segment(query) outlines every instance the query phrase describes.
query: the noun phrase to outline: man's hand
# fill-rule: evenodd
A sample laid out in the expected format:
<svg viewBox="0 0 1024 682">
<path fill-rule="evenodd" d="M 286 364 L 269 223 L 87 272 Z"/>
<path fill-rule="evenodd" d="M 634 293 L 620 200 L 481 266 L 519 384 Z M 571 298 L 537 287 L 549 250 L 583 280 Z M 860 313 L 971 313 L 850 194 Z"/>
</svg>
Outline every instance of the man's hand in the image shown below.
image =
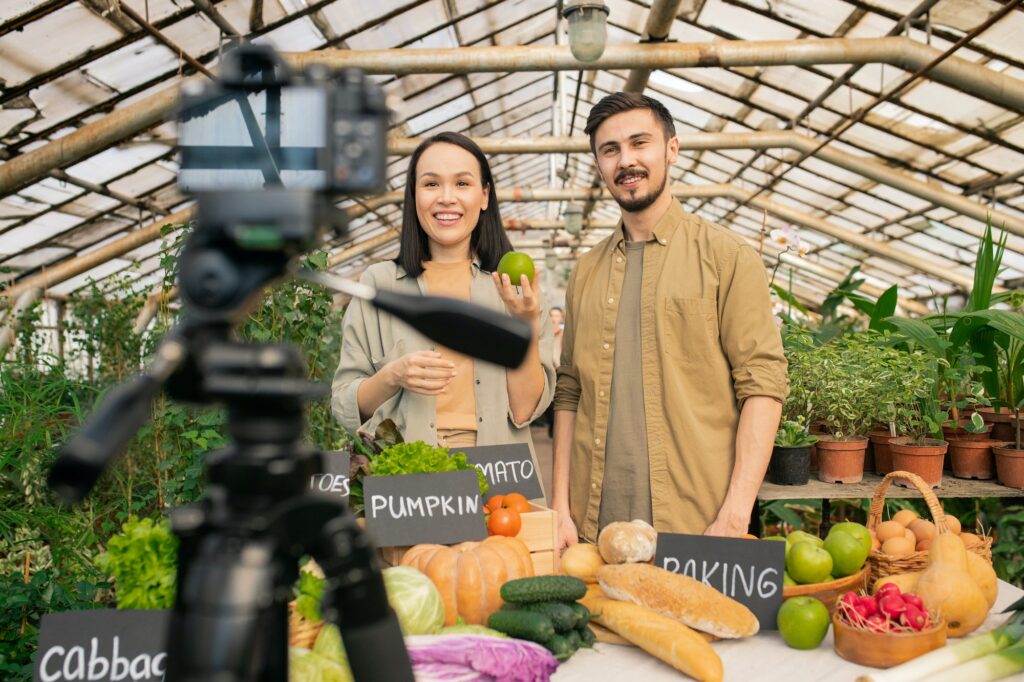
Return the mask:
<svg viewBox="0 0 1024 682">
<path fill-rule="evenodd" d="M 715 520 L 704 532 L 704 535 L 712 536 L 731 537 L 738 537 L 747 533 L 749 528 L 750 514 L 749 509 L 746 513 L 738 512 L 734 512 L 727 507 L 723 506 Z"/>
<path fill-rule="evenodd" d="M 578 543 L 578 531 L 567 508 L 562 511 L 555 510 L 558 516 L 557 529 L 556 551 L 560 552 L 564 549 L 570 546 Z"/>
</svg>

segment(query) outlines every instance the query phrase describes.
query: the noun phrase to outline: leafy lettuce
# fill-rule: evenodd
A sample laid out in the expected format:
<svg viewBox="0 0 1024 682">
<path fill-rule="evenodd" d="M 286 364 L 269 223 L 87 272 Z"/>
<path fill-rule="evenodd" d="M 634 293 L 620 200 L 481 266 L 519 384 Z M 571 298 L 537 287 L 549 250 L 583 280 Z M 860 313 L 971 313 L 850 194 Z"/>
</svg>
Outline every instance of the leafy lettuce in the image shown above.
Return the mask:
<svg viewBox="0 0 1024 682">
<path fill-rule="evenodd" d="M 133 516 L 123 524 L 121 533 L 111 536 L 106 551 L 95 558 L 96 565 L 115 579 L 118 609 L 168 609 L 174 606 L 178 542 L 166 520 L 155 522 L 149 518 L 139 519 Z"/>
</svg>

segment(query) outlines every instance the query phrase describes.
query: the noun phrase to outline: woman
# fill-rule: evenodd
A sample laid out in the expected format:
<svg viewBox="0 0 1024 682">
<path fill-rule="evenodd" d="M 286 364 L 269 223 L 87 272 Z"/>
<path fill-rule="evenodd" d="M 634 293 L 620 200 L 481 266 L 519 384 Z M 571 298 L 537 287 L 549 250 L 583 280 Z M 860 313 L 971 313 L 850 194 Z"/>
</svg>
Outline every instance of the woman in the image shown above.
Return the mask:
<svg viewBox="0 0 1024 682">
<path fill-rule="evenodd" d="M 543 412 L 552 399 L 554 381 L 552 330 L 535 281 L 512 282 L 495 272 L 500 258 L 512 248 L 503 228 L 490 167 L 480 148 L 464 135 L 443 132 L 424 141 L 412 155 L 407 173 L 400 249 L 397 259 L 370 266 L 361 280 L 375 288 L 460 298 L 517 316 L 533 325 L 533 340 L 523 364 L 514 371 L 468 357 L 435 344 L 386 313 L 381 313 L 365 302 L 353 300 L 346 311 L 340 363 L 333 382 L 332 410 L 344 428 L 372 433 L 381 420 L 392 419 L 407 441 L 420 440 L 441 445 L 466 447 L 521 442 L 532 445 L 529 423 Z"/>
</svg>

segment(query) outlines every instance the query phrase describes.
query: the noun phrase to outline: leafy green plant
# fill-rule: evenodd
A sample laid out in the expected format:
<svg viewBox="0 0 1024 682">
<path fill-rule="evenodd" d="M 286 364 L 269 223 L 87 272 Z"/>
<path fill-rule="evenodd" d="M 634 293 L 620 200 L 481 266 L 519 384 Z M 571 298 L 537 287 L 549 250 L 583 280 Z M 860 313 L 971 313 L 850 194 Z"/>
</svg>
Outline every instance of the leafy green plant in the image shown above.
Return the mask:
<svg viewBox="0 0 1024 682">
<path fill-rule="evenodd" d="M 808 432 L 808 429 L 801 416 L 797 421 L 782 421 L 776 434 L 774 444 L 779 447 L 807 447 L 818 442 L 819 437 Z"/>
<path fill-rule="evenodd" d="M 149 518 L 139 519 L 132 516 L 122 527 L 121 532 L 110 538 L 107 551 L 96 557 L 96 563 L 104 571 L 114 577 L 117 594 L 118 609 L 168 609 L 174 605 L 178 543 L 166 520 L 155 522 Z"/>
</svg>

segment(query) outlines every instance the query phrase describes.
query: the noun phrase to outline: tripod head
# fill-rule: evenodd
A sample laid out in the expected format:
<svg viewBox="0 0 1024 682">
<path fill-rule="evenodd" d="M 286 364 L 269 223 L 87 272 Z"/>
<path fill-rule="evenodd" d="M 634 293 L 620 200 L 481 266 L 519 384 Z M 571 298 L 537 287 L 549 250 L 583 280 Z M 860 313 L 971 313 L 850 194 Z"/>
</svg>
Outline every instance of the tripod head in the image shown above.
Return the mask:
<svg viewBox="0 0 1024 682">
<path fill-rule="evenodd" d="M 219 81 L 184 95 L 180 119 L 182 165 L 178 185 L 197 198 L 196 222 L 180 254 L 178 275 L 183 320 L 161 343 L 151 364 L 135 379 L 114 389 L 63 449 L 47 480 L 62 499 L 77 503 L 85 498 L 107 466 L 149 418 L 151 401 L 163 390 L 179 402 L 226 404 L 232 446 L 207 458 L 208 489 L 203 501 L 172 513 L 172 525 L 180 540 L 178 592 L 170 634 L 168 680 L 286 680 L 287 594 L 297 575 L 297 558 L 314 554 L 329 577 L 324 611 L 340 625 L 355 679 L 413 680 L 394 614 L 388 605 L 375 551 L 345 508 L 308 492 L 307 481 L 322 469 L 321 453 L 301 443 L 305 403 L 326 390 L 306 380 L 301 354 L 286 345 L 244 343 L 233 338 L 235 329 L 268 285 L 296 273 L 367 300 L 441 343 L 470 356 L 515 368 L 521 363 L 531 339 L 530 325 L 504 314 L 460 301 L 379 291 L 321 273 L 295 272 L 298 257 L 318 246 L 325 232 L 346 232 L 345 214 L 334 206 L 335 194 L 377 191 L 384 185 L 386 117 L 382 92 L 355 70 L 334 74 L 317 67 L 295 77 L 270 48 L 249 45 L 228 54 Z"/>
</svg>

